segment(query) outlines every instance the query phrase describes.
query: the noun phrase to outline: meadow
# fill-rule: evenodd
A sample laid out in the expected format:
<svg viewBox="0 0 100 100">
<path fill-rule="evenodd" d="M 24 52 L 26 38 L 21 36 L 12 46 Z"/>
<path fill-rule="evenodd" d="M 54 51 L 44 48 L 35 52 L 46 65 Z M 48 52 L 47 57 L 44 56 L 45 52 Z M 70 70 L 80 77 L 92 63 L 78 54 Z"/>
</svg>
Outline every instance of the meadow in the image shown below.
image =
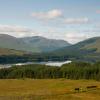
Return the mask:
<svg viewBox="0 0 100 100">
<path fill-rule="evenodd" d="M 100 100 L 100 83 L 99 81 L 91 80 L 71 80 L 65 79 L 61 78 L 63 79 L 1 79 L 0 82 L 0 100 L 90 100 L 88 99 L 95 100 Z M 85 88 L 88 86 L 97 86 L 97 88 L 96 89 L 92 89 L 88 90 Z M 78 92 L 75 91 L 75 88 L 81 88 L 82 90 Z"/>
</svg>

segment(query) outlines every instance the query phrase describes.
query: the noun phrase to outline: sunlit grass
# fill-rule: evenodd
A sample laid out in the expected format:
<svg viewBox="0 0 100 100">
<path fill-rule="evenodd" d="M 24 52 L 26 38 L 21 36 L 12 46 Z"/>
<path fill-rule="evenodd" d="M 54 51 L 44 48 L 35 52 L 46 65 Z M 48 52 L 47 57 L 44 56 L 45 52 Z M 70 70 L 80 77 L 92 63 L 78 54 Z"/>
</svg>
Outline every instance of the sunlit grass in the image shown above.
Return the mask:
<svg viewBox="0 0 100 100">
<path fill-rule="evenodd" d="M 34 79 L 36 80 L 32 79 L 19 79 L 19 80 L 17 79 L 13 80 L 15 79 L 7 80 L 2 79 L 4 80 L 0 80 L 0 100 L 90 100 L 88 99 L 95 100 L 100 100 L 100 89 L 93 90 L 84 92 L 77 93 L 76 94 L 74 90 L 76 87 L 80 87 L 84 89 L 86 88 L 86 86 L 94 85 L 98 86 L 99 89 L 100 87 L 100 82 L 99 82 L 92 80 L 75 80 L 59 79 Z"/>
</svg>

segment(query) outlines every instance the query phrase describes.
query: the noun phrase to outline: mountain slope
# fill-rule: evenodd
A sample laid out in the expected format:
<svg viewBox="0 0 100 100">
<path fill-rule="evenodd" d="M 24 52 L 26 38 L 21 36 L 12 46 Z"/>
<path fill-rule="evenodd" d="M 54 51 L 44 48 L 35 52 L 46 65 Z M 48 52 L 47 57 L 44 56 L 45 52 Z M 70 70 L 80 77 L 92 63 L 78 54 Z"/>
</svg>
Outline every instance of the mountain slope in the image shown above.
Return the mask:
<svg viewBox="0 0 100 100">
<path fill-rule="evenodd" d="M 8 35 L 4 34 L 0 34 L 0 48 L 5 48 L 12 49 L 26 51 L 30 51 L 28 52 L 34 51 L 32 52 L 39 51 L 34 48 L 25 43 L 21 40 L 15 37 Z"/>
<path fill-rule="evenodd" d="M 0 48 L 0 56 L 3 55 L 17 55 L 21 56 L 22 55 L 27 53 L 25 52 L 16 50 L 3 48 Z"/>
<path fill-rule="evenodd" d="M 30 52 L 35 53 L 47 52 L 62 48 L 63 47 L 64 47 L 71 45 L 67 42 L 63 40 L 61 40 L 47 39 L 42 37 L 36 36 L 32 37 L 18 38 L 5 34 L 0 34 L 0 48 L 5 48 L 18 50 Z"/>
<path fill-rule="evenodd" d="M 96 38 L 91 38 L 84 41 L 78 43 L 74 45 L 72 45 L 68 47 L 67 47 L 57 50 L 56 51 L 51 53 L 53 55 L 62 56 L 66 56 L 70 58 L 73 57 L 71 58 L 76 58 L 81 59 L 79 58 L 84 59 L 90 60 L 89 59 L 97 60 L 98 59 L 99 61 L 100 57 L 100 37 L 94 37 Z"/>
<path fill-rule="evenodd" d="M 96 48 L 97 50 L 95 51 L 99 53 L 100 51 L 100 37 L 96 37 L 89 40 L 94 41 L 92 42 L 91 43 L 84 46 L 84 49 L 91 49 Z"/>
<path fill-rule="evenodd" d="M 65 47 L 71 45 L 69 43 L 63 40 L 62 40 L 48 39 L 43 37 L 37 36 L 33 36 L 35 37 L 31 37 L 21 38 L 24 42 L 35 48 L 37 48 L 43 52 L 53 51 L 54 50 Z"/>
</svg>

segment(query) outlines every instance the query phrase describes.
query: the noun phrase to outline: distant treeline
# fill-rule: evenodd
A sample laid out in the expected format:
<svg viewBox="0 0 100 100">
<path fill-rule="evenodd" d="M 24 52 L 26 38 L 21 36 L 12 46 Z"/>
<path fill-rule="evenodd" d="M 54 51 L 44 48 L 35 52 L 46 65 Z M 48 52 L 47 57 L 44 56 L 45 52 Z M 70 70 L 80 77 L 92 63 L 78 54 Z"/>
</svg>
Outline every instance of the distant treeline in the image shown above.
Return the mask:
<svg viewBox="0 0 100 100">
<path fill-rule="evenodd" d="M 91 79 L 100 80 L 100 62 L 94 64 L 82 62 L 73 62 L 73 63 L 62 65 L 64 66 L 58 67 L 54 67 L 43 65 L 33 64 L 35 65 L 28 65 L 18 66 L 14 66 L 10 68 L 6 68 L 0 69 L 0 79 L 13 79 L 20 78 L 18 79 L 22 78 L 24 79 L 25 78 L 41 79 L 45 79 L 49 78 L 51 79 L 60 78 L 75 79 Z"/>
<path fill-rule="evenodd" d="M 34 62 L 32 61 L 37 62 L 50 61 L 63 61 L 67 60 L 68 57 L 66 56 L 47 56 L 49 55 L 45 56 L 38 55 L 34 54 L 36 55 L 29 54 L 31 55 L 27 54 L 29 55 L 24 55 L 20 56 L 16 55 L 4 55 L 0 56 L 0 64 L 6 64 L 19 63 L 30 62 Z"/>
</svg>

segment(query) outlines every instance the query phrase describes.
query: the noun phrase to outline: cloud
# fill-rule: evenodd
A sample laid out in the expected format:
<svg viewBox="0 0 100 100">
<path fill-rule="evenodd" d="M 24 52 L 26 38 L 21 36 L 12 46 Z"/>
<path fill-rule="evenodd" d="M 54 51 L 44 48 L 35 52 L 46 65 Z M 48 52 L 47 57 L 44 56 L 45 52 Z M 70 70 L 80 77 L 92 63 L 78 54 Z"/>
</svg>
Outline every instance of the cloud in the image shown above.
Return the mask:
<svg viewBox="0 0 100 100">
<path fill-rule="evenodd" d="M 82 41 L 86 39 L 98 36 L 100 36 L 100 27 L 98 24 L 95 28 L 94 26 L 94 29 L 90 28 L 92 29 L 83 30 L 79 29 L 80 30 L 70 30 L 66 32 L 58 28 L 50 27 L 52 28 L 46 28 L 46 30 L 44 32 L 39 30 L 35 31 L 26 27 L 13 25 L 4 25 L 0 24 L 0 34 L 6 34 L 11 35 L 16 37 L 20 37 L 33 36 L 42 36 L 47 38 L 56 39 L 62 39 L 68 41 L 70 43 L 74 44 L 78 42 Z"/>
<path fill-rule="evenodd" d="M 38 19 L 38 20 L 42 20 L 43 22 L 48 23 L 49 20 L 49 24 L 56 25 L 54 24 L 59 25 L 72 24 L 85 24 L 89 22 L 89 19 L 87 17 L 79 18 L 66 18 L 65 13 L 62 12 L 62 10 L 57 9 L 54 9 L 50 10 L 46 12 L 33 12 L 31 15 L 32 17 Z"/>
<path fill-rule="evenodd" d="M 0 32 L 30 32 L 33 31 L 29 29 L 24 27 L 13 25 L 0 25 Z"/>
<path fill-rule="evenodd" d="M 78 32 L 74 32 L 76 31 L 72 32 L 67 32 L 65 35 L 65 39 L 69 42 L 73 44 L 74 44 L 80 41 L 84 40 L 88 38 L 88 36 L 82 33 Z"/>
<path fill-rule="evenodd" d="M 4 25 L 0 24 L 0 34 L 7 34 L 18 37 L 31 36 L 35 34 L 36 33 L 32 30 L 28 28 L 14 25 Z"/>
<path fill-rule="evenodd" d="M 95 29 L 89 29 L 91 30 L 86 30 L 76 31 L 72 31 L 66 32 L 64 37 L 62 38 L 65 40 L 69 42 L 70 43 L 74 44 L 81 41 L 85 40 L 89 38 L 98 37 L 100 37 L 100 28 L 99 30 Z"/>
<path fill-rule="evenodd" d="M 67 24 L 85 24 L 89 22 L 89 19 L 85 17 L 86 18 L 68 18 L 64 19 L 64 23 Z"/>
<path fill-rule="evenodd" d="M 57 9 L 52 9 L 54 10 L 51 10 L 47 12 L 34 12 L 30 15 L 33 17 L 41 20 L 49 20 L 58 18 L 62 16 L 62 11 Z"/>
</svg>

